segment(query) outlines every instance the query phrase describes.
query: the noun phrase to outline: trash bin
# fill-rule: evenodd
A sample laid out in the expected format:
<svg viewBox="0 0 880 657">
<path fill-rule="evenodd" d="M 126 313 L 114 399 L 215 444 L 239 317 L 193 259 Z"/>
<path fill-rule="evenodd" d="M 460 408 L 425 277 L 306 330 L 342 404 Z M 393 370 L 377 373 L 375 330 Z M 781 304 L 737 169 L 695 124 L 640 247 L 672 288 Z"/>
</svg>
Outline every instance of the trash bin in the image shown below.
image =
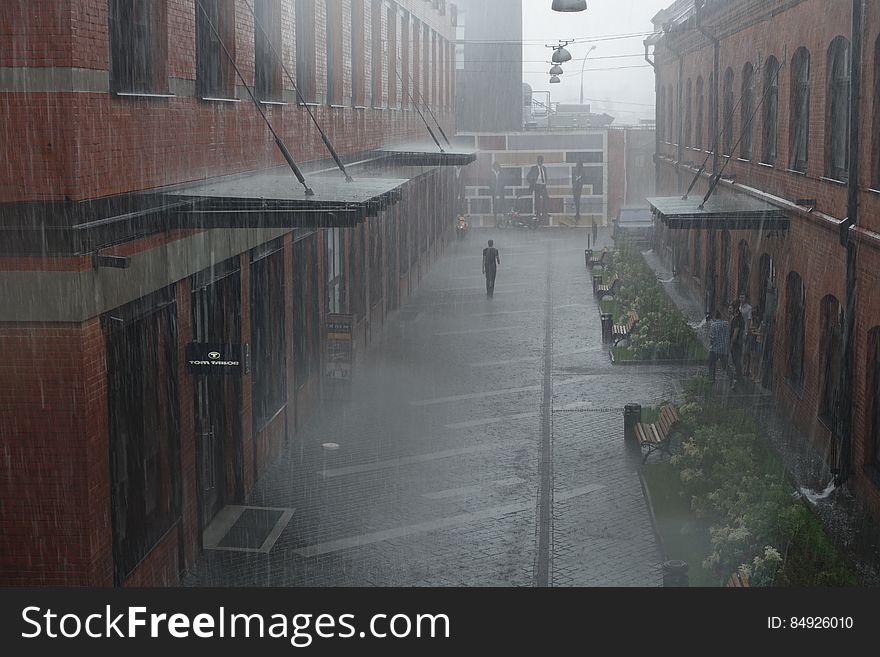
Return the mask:
<svg viewBox="0 0 880 657">
<path fill-rule="evenodd" d="M 592 258 L 592 253 L 593 255 L 592 249 L 587 248 L 589 249 L 585 249 L 585 266 L 588 267 L 590 262 Z"/>
<path fill-rule="evenodd" d="M 688 570 L 689 566 L 685 561 L 679 560 L 672 560 L 662 563 L 663 577 L 663 587 L 689 587 Z"/>
<path fill-rule="evenodd" d="M 601 324 L 601 334 L 603 343 L 608 343 L 612 341 L 613 315 L 605 313 L 600 314 Z"/>
<path fill-rule="evenodd" d="M 594 274 L 592 277 L 593 292 L 596 296 L 598 293 L 598 286 L 602 284 L 603 278 L 601 274 Z"/>
<path fill-rule="evenodd" d="M 627 404 L 624 408 L 624 438 L 626 443 L 635 444 L 636 442 L 635 426 L 641 421 L 641 404 Z"/>
</svg>

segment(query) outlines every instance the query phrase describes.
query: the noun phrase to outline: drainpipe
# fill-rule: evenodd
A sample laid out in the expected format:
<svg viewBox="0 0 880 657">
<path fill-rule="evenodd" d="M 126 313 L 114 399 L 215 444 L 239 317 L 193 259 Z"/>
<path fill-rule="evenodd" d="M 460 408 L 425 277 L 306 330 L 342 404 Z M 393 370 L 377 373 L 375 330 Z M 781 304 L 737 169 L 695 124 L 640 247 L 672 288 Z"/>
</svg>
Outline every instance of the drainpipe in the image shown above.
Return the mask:
<svg viewBox="0 0 880 657">
<path fill-rule="evenodd" d="M 713 156 L 712 169 L 713 175 L 717 174 L 719 169 L 719 160 L 718 153 L 720 145 L 719 117 L 720 95 L 720 61 L 721 47 L 720 40 L 714 35 L 708 32 L 702 24 L 704 4 L 703 0 L 696 0 L 695 5 L 696 10 L 695 21 L 697 30 L 713 44 L 714 53 L 713 74 L 714 89 L 709 90 L 714 97 L 714 102 L 710 103 L 712 110 L 710 120 L 714 128 L 715 142 L 713 146 Z M 709 232 L 709 248 L 708 259 L 711 264 L 710 268 L 706 304 L 706 311 L 707 315 L 715 310 L 717 303 L 716 295 L 717 281 L 717 272 L 716 268 L 717 258 L 716 232 L 713 227 Z"/>
<path fill-rule="evenodd" d="M 858 223 L 859 157 L 859 140 L 863 37 L 863 18 L 864 0 L 853 0 L 852 7 L 850 114 L 847 217 L 841 226 L 840 242 L 846 249 L 846 263 L 844 333 L 843 356 L 835 425 L 838 445 L 837 462 L 834 469 L 836 486 L 846 482 L 850 474 L 854 406 L 851 402 L 853 395 L 856 296 L 857 282 L 857 245 L 852 232 Z"/>
</svg>

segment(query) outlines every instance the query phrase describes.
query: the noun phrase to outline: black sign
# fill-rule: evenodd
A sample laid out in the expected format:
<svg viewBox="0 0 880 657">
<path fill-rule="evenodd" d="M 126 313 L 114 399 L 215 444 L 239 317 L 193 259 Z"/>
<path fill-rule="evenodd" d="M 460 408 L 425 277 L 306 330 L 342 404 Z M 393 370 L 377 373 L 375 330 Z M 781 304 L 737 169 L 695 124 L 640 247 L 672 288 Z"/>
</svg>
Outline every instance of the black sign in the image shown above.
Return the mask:
<svg viewBox="0 0 880 657">
<path fill-rule="evenodd" d="M 237 373 L 242 365 L 241 348 L 239 344 L 189 343 L 186 347 L 186 360 L 188 371 L 195 373 L 214 373 L 218 374 Z"/>
</svg>

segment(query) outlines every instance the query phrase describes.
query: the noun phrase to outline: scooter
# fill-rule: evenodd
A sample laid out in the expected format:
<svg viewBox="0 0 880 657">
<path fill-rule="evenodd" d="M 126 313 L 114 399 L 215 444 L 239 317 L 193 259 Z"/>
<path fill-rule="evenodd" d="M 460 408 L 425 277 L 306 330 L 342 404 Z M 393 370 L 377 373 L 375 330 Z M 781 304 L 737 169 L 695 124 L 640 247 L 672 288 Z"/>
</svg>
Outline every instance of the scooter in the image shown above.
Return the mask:
<svg viewBox="0 0 880 657">
<path fill-rule="evenodd" d="M 466 239 L 468 228 L 468 224 L 463 216 L 459 216 L 458 221 L 456 225 L 456 235 L 457 239 L 462 240 Z"/>
</svg>

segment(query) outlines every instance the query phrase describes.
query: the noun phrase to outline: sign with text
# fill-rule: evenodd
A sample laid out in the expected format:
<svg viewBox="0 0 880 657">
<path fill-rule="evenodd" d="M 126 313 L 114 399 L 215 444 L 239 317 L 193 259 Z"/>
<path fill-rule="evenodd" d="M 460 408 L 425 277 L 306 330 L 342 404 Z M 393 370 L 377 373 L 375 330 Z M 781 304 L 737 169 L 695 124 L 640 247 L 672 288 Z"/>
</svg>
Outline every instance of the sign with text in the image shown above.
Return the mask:
<svg viewBox="0 0 880 657">
<path fill-rule="evenodd" d="M 353 363 L 353 315 L 347 314 L 329 314 L 327 318 L 327 346 L 325 370 L 325 382 L 337 392 L 348 394 L 350 390 L 350 385 Z"/>
<path fill-rule="evenodd" d="M 193 373 L 206 374 L 225 374 L 240 373 L 242 364 L 241 346 L 237 344 L 226 344 L 194 342 L 186 344 L 186 364 L 189 371 Z"/>
</svg>

